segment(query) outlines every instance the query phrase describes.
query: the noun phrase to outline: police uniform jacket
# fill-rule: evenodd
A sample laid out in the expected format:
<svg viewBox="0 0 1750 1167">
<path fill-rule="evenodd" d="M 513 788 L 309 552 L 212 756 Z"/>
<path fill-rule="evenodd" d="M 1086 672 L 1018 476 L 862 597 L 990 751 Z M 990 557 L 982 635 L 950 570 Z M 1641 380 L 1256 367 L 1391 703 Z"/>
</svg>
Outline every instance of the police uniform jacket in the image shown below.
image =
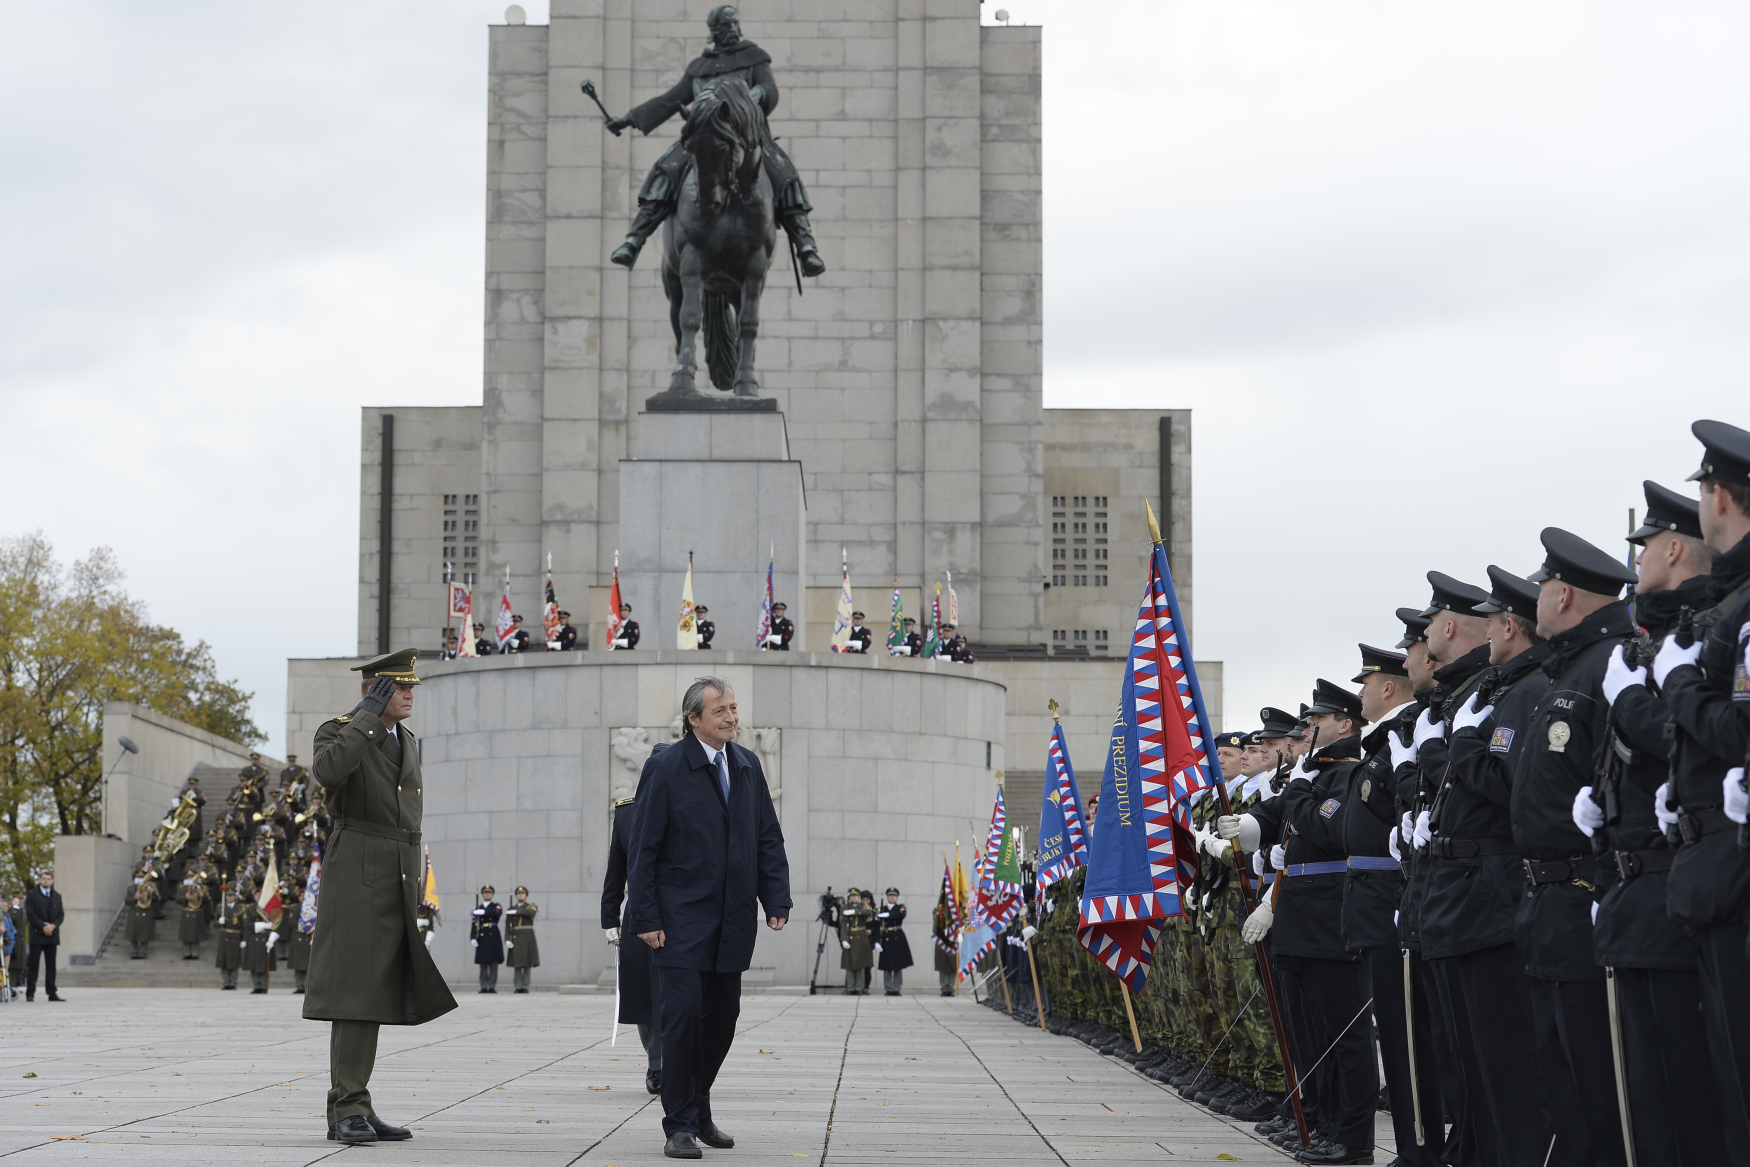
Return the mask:
<svg viewBox="0 0 1750 1167">
<path fill-rule="evenodd" d="M 1663 697 L 1644 684 L 1624 688 L 1610 709 L 1605 741 L 1598 754 L 1594 796 L 1602 799 L 1606 822 L 1594 841 L 1594 851 L 1603 846 L 1603 861 L 1614 870 L 1615 879 L 1600 904 L 1594 930 L 1594 954 L 1599 964 L 1611 967 L 1654 969 L 1696 969 L 1699 952 L 1689 931 L 1670 917 L 1666 909 L 1668 868 L 1675 855 L 1653 810 L 1654 793 L 1670 778 L 1670 739 L 1664 734 L 1669 714 Z M 1675 589 L 1639 594 L 1633 598 L 1633 614 L 1654 649 L 1671 633 L 1683 605 L 1694 611 L 1706 605 L 1707 577 L 1693 577 Z"/>
<path fill-rule="evenodd" d="M 614 807 L 606 874 L 601 902 L 601 924 L 604 929 L 621 928 L 618 963 L 619 1019 L 622 1023 L 652 1026 L 657 1025 L 656 998 L 656 970 L 653 951 L 642 941 L 632 927 L 622 925 L 621 909 L 624 901 L 635 797 L 618 801 Z M 647 776 L 655 760 L 655 755 L 643 766 L 643 774 Z"/>
<path fill-rule="evenodd" d="M 794 624 L 786 617 L 779 617 L 773 620 L 771 627 L 771 634 L 779 637 L 779 643 L 766 646 L 776 651 L 789 651 L 790 644 L 794 634 Z"/>
<path fill-rule="evenodd" d="M 229 903 L 220 903 L 215 910 L 215 925 L 218 937 L 215 966 L 221 970 L 235 970 L 242 967 L 242 948 L 244 921 L 247 911 L 254 907 L 239 899 Z"/>
<path fill-rule="evenodd" d="M 1607 875 L 1595 861 L 1590 841 L 1572 821 L 1573 800 L 1581 787 L 1592 785 L 1596 750 L 1603 739 L 1609 710 L 1600 687 L 1609 655 L 1636 632 L 1626 601 L 1615 601 L 1549 640 L 1550 656 L 1543 666 L 1550 683 L 1527 720 L 1515 763 L 1511 805 L 1514 839 L 1527 864 L 1529 884 L 1516 918 L 1516 940 L 1527 961 L 1526 972 L 1539 979 L 1569 981 L 1602 979 L 1604 973 L 1592 957 L 1592 889 L 1608 887 Z M 1539 867 L 1551 863 L 1564 865 L 1568 877 L 1538 884 L 1536 872 L 1564 872 L 1564 867 Z"/>
<path fill-rule="evenodd" d="M 883 899 L 876 913 L 879 930 L 877 938 L 882 946 L 877 963 L 882 971 L 900 971 L 914 964 L 908 940 L 902 928 L 906 917 L 906 908 L 903 903 L 887 904 Z"/>
<path fill-rule="evenodd" d="M 1346 859 L 1342 818 L 1352 772 L 1358 766 L 1359 735 L 1343 739 L 1309 756 L 1306 768 L 1315 776 L 1290 780 L 1275 801 L 1276 813 L 1289 830 L 1285 851 L 1288 871 L 1277 876 L 1286 879 L 1278 904 L 1272 934 L 1272 950 L 1276 955 L 1346 961 L 1357 959 L 1344 945 L 1342 928 Z M 1310 864 L 1335 864 L 1338 870 L 1328 873 L 1295 875 L 1296 868 Z"/>
<path fill-rule="evenodd" d="M 501 923 L 504 909 L 502 905 L 494 901 L 473 908 L 469 939 L 473 942 L 474 962 L 479 965 L 504 963 L 505 955 Z"/>
<path fill-rule="evenodd" d="M 1491 667 L 1480 678 L 1476 693 L 1495 710 L 1480 726 L 1452 731 L 1447 751 L 1448 769 L 1432 809 L 1431 824 L 1436 839 L 1422 852 L 1423 880 L 1421 952 L 1428 959 L 1457 956 L 1512 942 L 1517 909 L 1526 887 L 1524 865 L 1513 840 L 1510 810 L 1513 769 L 1529 740 L 1525 730 L 1549 683 L 1542 669 L 1550 654 L 1548 642 L 1540 642 L 1505 664 Z"/>
<path fill-rule="evenodd" d="M 1698 665 L 1674 669 L 1662 687 L 1673 724 L 1672 765 L 1675 795 L 1683 810 L 1682 842 L 1668 879 L 1668 907 L 1672 916 L 1696 929 L 1726 921 L 1744 921 L 1750 901 L 1750 856 L 1736 847 L 1737 826 L 1723 815 L 1721 783 L 1728 768 L 1744 765 L 1750 736 L 1750 675 L 1743 658 L 1750 639 L 1750 536 L 1716 558 L 1708 592 L 1715 605 L 1697 619 L 1698 633 L 1706 626 Z"/>
<path fill-rule="evenodd" d="M 700 619 L 697 623 L 697 631 L 699 639 L 699 650 L 711 649 L 711 642 L 715 634 L 715 626 L 713 621 Z"/>
<path fill-rule="evenodd" d="M 866 626 L 853 627 L 849 634 L 850 647 L 847 651 L 867 654 L 873 641 L 873 631 Z"/>
<path fill-rule="evenodd" d="M 627 620 L 621 627 L 616 638 L 625 640 L 627 649 L 635 649 L 641 637 L 641 630 L 637 622 L 633 620 Z"/>
<path fill-rule="evenodd" d="M 1345 878 L 1343 894 L 1342 933 L 1346 949 L 1353 950 L 1398 946 L 1398 933 L 1394 915 L 1398 912 L 1403 890 L 1402 872 L 1390 858 L 1389 835 L 1398 824 L 1392 762 L 1386 734 L 1397 732 L 1400 742 L 1406 742 L 1421 707 L 1412 700 L 1390 713 L 1361 740 L 1362 762 L 1351 770 L 1341 818 L 1344 849 L 1349 857 L 1392 862 L 1390 867 L 1351 864 Z"/>
<path fill-rule="evenodd" d="M 1400 796 L 1406 803 L 1404 810 L 1413 814 L 1432 807 L 1440 779 L 1446 773 L 1453 712 L 1468 702 L 1489 666 L 1489 646 L 1484 644 L 1437 670 L 1434 675 L 1436 683 L 1425 706 L 1446 728 L 1446 738 L 1425 740 L 1415 763 L 1400 768 Z M 1422 874 L 1427 865 L 1426 857 L 1411 850 L 1404 855 L 1408 871 L 1399 920 L 1400 944 L 1418 952 L 1421 946 L 1421 913 L 1427 883 Z"/>
<path fill-rule="evenodd" d="M 417 740 L 404 722 L 393 739 L 378 716 L 355 707 L 351 713 L 324 723 L 316 732 L 312 776 L 326 790 L 333 819 L 324 860 L 303 1015 L 306 1019 L 374 1021 L 383 1024 L 422 1024 L 457 1007 L 414 922 L 423 873 L 420 851 L 423 792 Z"/>
</svg>

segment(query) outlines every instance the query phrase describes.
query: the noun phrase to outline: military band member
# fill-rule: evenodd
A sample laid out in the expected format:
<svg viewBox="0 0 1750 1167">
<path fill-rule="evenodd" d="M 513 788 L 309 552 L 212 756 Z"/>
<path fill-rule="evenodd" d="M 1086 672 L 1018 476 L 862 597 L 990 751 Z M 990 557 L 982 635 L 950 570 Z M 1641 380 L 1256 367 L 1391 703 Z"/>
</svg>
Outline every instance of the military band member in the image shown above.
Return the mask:
<svg viewBox="0 0 1750 1167">
<path fill-rule="evenodd" d="M 577 648 L 578 633 L 576 628 L 571 622 L 571 614 L 567 611 L 561 610 L 557 614 L 561 622 L 556 639 L 557 651 L 569 651 Z"/>
<path fill-rule="evenodd" d="M 628 603 L 622 603 L 620 610 L 621 624 L 614 643 L 615 649 L 636 649 L 641 635 L 638 623 L 631 619 L 632 606 Z"/>
<path fill-rule="evenodd" d="M 844 995 L 863 995 L 867 993 L 873 961 L 873 932 L 874 914 L 869 905 L 864 903 L 859 888 L 847 888 L 845 907 L 840 917 L 839 938 L 841 945 L 841 967 L 846 973 Z"/>
<path fill-rule="evenodd" d="M 347 1144 L 410 1139 L 411 1133 L 376 1117 L 368 1085 L 375 1058 L 380 1024 L 419 1025 L 456 1007 L 454 1000 L 419 936 L 414 920 L 422 870 L 419 847 L 424 797 L 417 742 L 406 722 L 414 707 L 416 649 L 405 649 L 354 668 L 362 674 L 361 699 L 351 712 L 324 723 L 317 731 L 312 776 L 328 793 L 333 823 L 325 854 L 303 1015 L 306 1019 L 331 1021 L 331 1085 L 326 1102 L 330 1138 Z"/>
<path fill-rule="evenodd" d="M 197 878 L 191 876 L 183 886 L 182 914 L 178 924 L 179 939 L 184 947 L 184 961 L 199 960 L 199 948 L 203 935 L 206 912 L 206 889 L 204 883 Z"/>
<path fill-rule="evenodd" d="M 789 651 L 790 642 L 794 634 L 794 624 L 785 617 L 786 604 L 779 602 L 772 605 L 772 621 L 770 630 L 761 647 L 766 650 L 779 651 Z"/>
<path fill-rule="evenodd" d="M 126 937 L 132 946 L 131 959 L 139 960 L 147 958 L 150 941 L 154 938 L 154 927 L 159 897 L 159 887 L 155 873 L 149 869 L 143 877 L 138 877 L 132 888 L 126 927 Z"/>
<path fill-rule="evenodd" d="M 245 922 L 245 907 L 239 900 L 236 887 L 227 884 L 224 890 L 224 897 L 215 914 L 214 923 L 217 940 L 215 965 L 222 973 L 222 989 L 229 991 L 237 988 L 237 972 L 242 966 L 243 931 Z"/>
<path fill-rule="evenodd" d="M 708 608 L 703 605 L 696 605 L 695 611 L 698 640 L 698 649 L 706 650 L 711 648 L 711 642 L 715 634 L 715 624 L 707 618 Z"/>
<path fill-rule="evenodd" d="M 873 631 L 864 625 L 865 615 L 862 611 L 853 611 L 852 616 L 852 625 L 849 635 L 850 643 L 846 651 L 855 653 L 868 654 L 874 638 Z"/>
<path fill-rule="evenodd" d="M 538 941 L 534 925 L 539 906 L 529 900 L 529 890 L 520 885 L 514 892 L 515 900 L 506 913 L 506 925 L 508 929 L 509 962 L 513 969 L 514 993 L 526 994 L 530 992 L 531 970 L 540 966 Z"/>
<path fill-rule="evenodd" d="M 484 885 L 480 890 L 478 903 L 472 911 L 470 939 L 478 972 L 479 994 L 495 993 L 499 969 L 505 959 L 504 943 L 501 927 L 504 906 L 493 901 L 495 890 L 491 885 Z"/>
</svg>

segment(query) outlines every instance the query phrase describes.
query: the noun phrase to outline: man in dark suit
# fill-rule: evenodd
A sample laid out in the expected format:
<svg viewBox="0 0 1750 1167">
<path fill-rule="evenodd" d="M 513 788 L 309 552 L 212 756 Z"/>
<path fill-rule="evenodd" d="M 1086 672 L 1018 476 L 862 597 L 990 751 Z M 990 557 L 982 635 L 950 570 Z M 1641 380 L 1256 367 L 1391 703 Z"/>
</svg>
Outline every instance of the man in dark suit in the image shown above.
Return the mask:
<svg viewBox="0 0 1750 1167">
<path fill-rule="evenodd" d="M 626 926 L 654 950 L 660 973 L 665 1155 L 674 1158 L 702 1158 L 695 1138 L 714 1148 L 731 1148 L 735 1142 L 711 1120 L 710 1089 L 732 1041 L 739 1007 L 741 973 L 750 966 L 756 935 L 756 899 L 771 930 L 782 930 L 792 906 L 783 836 L 758 756 L 732 742 L 740 723 L 734 693 L 721 678 L 701 678 L 688 689 L 681 706 L 687 737 L 653 762 L 635 808 L 629 866 Z"/>
<path fill-rule="evenodd" d="M 60 928 L 64 920 L 64 909 L 61 895 L 53 889 L 53 874 L 45 870 L 39 875 L 39 887 L 30 891 L 25 898 L 25 912 L 29 931 L 26 1000 L 34 1002 L 38 977 L 39 958 L 46 967 L 45 984 L 48 1001 L 58 1002 L 64 1000 L 56 992 L 56 950 L 60 942 Z"/>
</svg>

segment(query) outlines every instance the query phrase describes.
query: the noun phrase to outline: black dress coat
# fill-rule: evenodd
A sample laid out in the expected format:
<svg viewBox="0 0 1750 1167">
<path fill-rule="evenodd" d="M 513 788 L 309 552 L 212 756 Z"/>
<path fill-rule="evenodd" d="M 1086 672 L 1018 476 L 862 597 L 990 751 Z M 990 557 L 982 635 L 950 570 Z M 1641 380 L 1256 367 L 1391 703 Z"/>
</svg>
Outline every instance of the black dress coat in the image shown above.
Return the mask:
<svg viewBox="0 0 1750 1167">
<path fill-rule="evenodd" d="M 881 945 L 877 966 L 883 971 L 898 971 L 910 967 L 914 962 L 903 927 L 906 916 L 906 906 L 902 903 L 889 905 L 884 900 L 876 913 L 880 929 L 877 937 Z"/>
<path fill-rule="evenodd" d="M 494 900 L 473 909 L 470 938 L 474 942 L 474 962 L 479 965 L 505 963 L 505 953 L 501 923 L 504 907 Z"/>
<path fill-rule="evenodd" d="M 24 904 L 29 933 L 29 946 L 33 948 L 58 946 L 65 913 L 61 895 L 51 888 L 45 897 L 41 885 L 30 888 L 25 894 Z M 53 934 L 44 934 L 43 929 L 45 924 L 54 926 Z"/>
<path fill-rule="evenodd" d="M 1391 713 L 1361 740 L 1362 763 L 1350 770 L 1341 815 L 1344 850 L 1348 856 L 1389 857 L 1389 835 L 1399 825 L 1388 733 L 1398 732 L 1401 745 L 1409 736 L 1421 706 L 1410 700 Z M 1351 951 L 1398 946 L 1397 914 L 1404 886 L 1401 869 L 1365 870 L 1352 867 L 1345 875 L 1342 902 L 1342 936 L 1345 947 Z"/>
<path fill-rule="evenodd" d="M 1316 752 L 1306 763 L 1315 777 L 1292 779 L 1276 799 L 1276 813 L 1290 829 L 1285 849 L 1287 866 L 1346 860 L 1342 821 L 1352 773 L 1358 764 L 1359 736 L 1350 736 Z M 1346 870 L 1327 874 L 1277 876 L 1286 880 L 1278 902 L 1271 938 L 1272 952 L 1278 955 L 1348 962 L 1358 958 L 1345 947 L 1342 932 L 1343 903 Z"/>
<path fill-rule="evenodd" d="M 629 851 L 627 928 L 634 933 L 666 932 L 666 944 L 655 953 L 658 966 L 738 973 L 749 968 L 761 916 L 788 918 L 792 905 L 783 835 L 758 756 L 731 741 L 726 748 L 731 790 L 726 804 L 702 743 L 691 735 L 653 759 L 636 804 Z"/>
<path fill-rule="evenodd" d="M 619 1021 L 627 1024 L 656 1026 L 657 973 L 653 952 L 631 928 L 622 924 L 621 910 L 624 902 L 635 797 L 615 803 L 606 873 L 601 901 L 601 921 L 603 929 L 622 928 L 618 949 Z M 643 769 L 647 775 L 655 758 L 654 754 Z"/>
</svg>

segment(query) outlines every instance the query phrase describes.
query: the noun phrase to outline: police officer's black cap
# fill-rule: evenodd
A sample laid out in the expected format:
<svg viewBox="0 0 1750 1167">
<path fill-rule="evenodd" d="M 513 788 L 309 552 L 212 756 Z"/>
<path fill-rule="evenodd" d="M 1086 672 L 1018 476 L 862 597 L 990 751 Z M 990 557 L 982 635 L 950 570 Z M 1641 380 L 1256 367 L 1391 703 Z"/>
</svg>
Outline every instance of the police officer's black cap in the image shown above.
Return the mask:
<svg viewBox="0 0 1750 1167">
<path fill-rule="evenodd" d="M 1491 583 L 1490 597 L 1483 603 L 1478 605 L 1476 611 L 1481 614 L 1504 612 L 1535 622 L 1539 586 L 1527 579 L 1506 571 L 1495 565 L 1490 565 L 1487 570 Z"/>
<path fill-rule="evenodd" d="M 1626 586 L 1637 582 L 1637 575 L 1613 556 L 1568 531 L 1548 526 L 1539 535 L 1547 554 L 1543 566 L 1529 577 L 1528 582 L 1535 584 L 1554 579 L 1590 593 L 1614 597 Z"/>
<path fill-rule="evenodd" d="M 704 614 L 708 612 L 708 608 L 703 605 L 695 605 L 695 612 L 698 614 Z"/>
<path fill-rule="evenodd" d="M 1296 715 L 1273 707 L 1263 707 L 1258 714 L 1263 727 L 1257 732 L 1260 740 L 1275 739 L 1289 736 L 1297 728 L 1299 721 Z"/>
<path fill-rule="evenodd" d="M 1315 682 L 1312 702 L 1307 708 L 1308 713 L 1327 713 L 1357 719 L 1361 717 L 1362 702 L 1360 696 L 1329 680 L 1318 678 Z"/>
<path fill-rule="evenodd" d="M 1647 506 L 1642 525 L 1627 537 L 1627 541 L 1640 545 L 1648 537 L 1667 532 L 1672 532 L 1698 539 L 1702 538 L 1698 502 L 1649 480 L 1643 480 L 1643 487 Z"/>
<path fill-rule="evenodd" d="M 495 894 L 495 889 L 491 884 L 481 886 L 480 893 L 483 894 Z"/>
<path fill-rule="evenodd" d="M 558 617 L 565 619 L 569 619 L 571 615 L 568 611 L 562 610 L 557 612 Z"/>
<path fill-rule="evenodd" d="M 1686 480 L 1693 481 L 1709 476 L 1741 485 L 1750 484 L 1750 431 L 1718 421 L 1702 420 L 1692 424 L 1692 433 L 1705 446 L 1702 466 Z"/>
<path fill-rule="evenodd" d="M 1226 731 L 1215 736 L 1215 745 L 1219 748 L 1243 748 L 1248 737 L 1246 733 L 1235 731 Z"/>
<path fill-rule="evenodd" d="M 417 685 L 421 683 L 415 672 L 418 648 L 406 648 L 352 668 L 350 671 L 359 671 L 366 680 L 381 677 L 387 677 L 399 685 Z"/>
<path fill-rule="evenodd" d="M 1406 655 L 1398 652 L 1377 648 L 1363 643 L 1358 645 L 1362 660 L 1360 672 L 1352 679 L 1352 683 L 1363 683 L 1369 675 L 1382 674 L 1392 676 L 1407 676 Z"/>
<path fill-rule="evenodd" d="M 1426 631 L 1431 622 L 1430 618 L 1423 616 L 1419 609 L 1401 607 L 1396 610 L 1396 617 L 1405 625 L 1405 637 L 1394 647 L 1406 649 L 1425 638 Z"/>
<path fill-rule="evenodd" d="M 855 619 L 865 619 L 866 617 L 862 611 L 854 611 L 851 616 Z"/>
<path fill-rule="evenodd" d="M 1443 611 L 1473 617 L 1476 605 L 1487 600 L 1487 593 L 1482 589 L 1458 580 L 1439 571 L 1428 571 L 1426 576 L 1433 593 L 1430 605 L 1420 613 L 1431 620 Z"/>
<path fill-rule="evenodd" d="M 887 887 L 883 894 L 888 895 L 897 895 L 901 894 L 898 888 L 894 886 Z"/>
<path fill-rule="evenodd" d="M 787 605 L 783 602 L 777 602 L 772 605 L 773 612 L 782 609 L 787 610 Z"/>
</svg>

